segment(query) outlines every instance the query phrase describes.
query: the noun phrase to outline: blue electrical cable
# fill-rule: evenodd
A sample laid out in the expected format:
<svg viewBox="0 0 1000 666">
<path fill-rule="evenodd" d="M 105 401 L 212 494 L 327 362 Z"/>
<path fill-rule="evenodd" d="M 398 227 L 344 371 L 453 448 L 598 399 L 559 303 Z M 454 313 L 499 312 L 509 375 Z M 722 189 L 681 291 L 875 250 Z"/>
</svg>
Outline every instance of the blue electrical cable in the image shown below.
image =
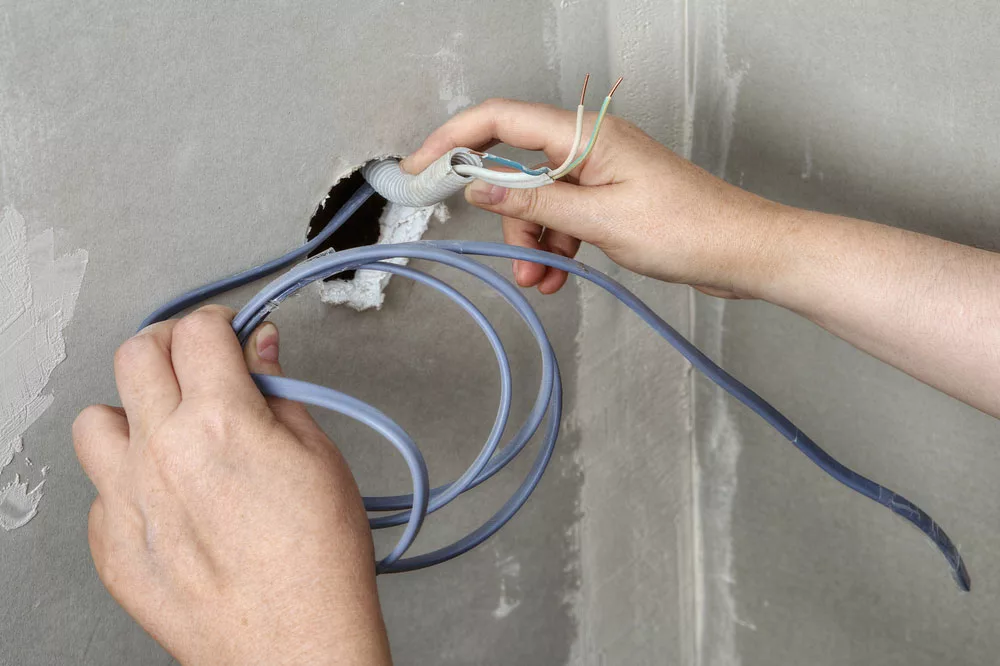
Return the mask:
<svg viewBox="0 0 1000 666">
<path fill-rule="evenodd" d="M 483 153 L 480 157 L 484 160 L 492 161 L 505 166 L 513 168 L 523 173 L 534 176 L 547 174 L 552 170 L 548 167 L 541 167 L 537 169 L 531 169 L 520 163 L 509 159 L 487 153 Z"/>
<path fill-rule="evenodd" d="M 180 312 L 212 297 L 249 283 L 289 266 L 302 259 L 319 247 L 363 205 L 374 192 L 366 182 L 338 211 L 324 229 L 312 239 L 284 255 L 253 268 L 248 269 L 190 291 L 170 301 L 154 311 L 140 325 L 140 330 L 150 324 L 167 319 Z"/>
<path fill-rule="evenodd" d="M 280 397 L 329 409 L 358 420 L 386 437 L 402 454 L 412 476 L 413 494 L 363 498 L 368 512 L 400 512 L 370 519 L 372 529 L 407 524 L 402 536 L 392 552 L 378 563 L 379 573 L 409 571 L 444 562 L 474 548 L 500 529 L 522 507 L 540 480 L 553 453 L 559 431 L 562 390 L 557 360 L 539 318 L 519 289 L 493 269 L 464 255 L 500 257 L 542 264 L 572 273 L 603 288 L 634 312 L 702 373 L 770 424 L 821 469 L 847 487 L 879 503 L 907 520 L 930 538 L 946 558 L 958 587 L 967 592 L 972 585 L 960 553 L 945 532 L 929 515 L 907 499 L 842 465 L 817 445 L 768 402 L 723 370 L 628 290 L 608 276 L 577 261 L 546 252 L 494 243 L 462 241 L 422 241 L 391 245 L 375 245 L 319 255 L 301 263 L 267 285 L 250 300 L 235 317 L 232 326 L 242 344 L 282 301 L 308 284 L 346 271 L 360 269 L 383 271 L 416 280 L 445 294 L 471 315 L 486 335 L 497 359 L 501 377 L 500 408 L 487 442 L 469 468 L 455 481 L 430 490 L 426 464 L 412 439 L 386 415 L 361 401 L 331 389 L 288 378 L 254 375 L 254 380 L 265 395 Z M 412 268 L 391 264 L 387 260 L 404 257 L 440 263 L 474 276 L 498 292 L 525 322 L 538 344 L 542 359 L 542 376 L 538 396 L 524 424 L 501 450 L 496 451 L 506 427 L 510 406 L 510 367 L 500 339 L 483 314 L 465 297 L 442 281 Z M 490 478 L 521 452 L 545 419 L 546 423 L 540 451 L 525 479 L 503 507 L 475 531 L 452 544 L 418 556 L 402 557 L 417 535 L 425 516 Z M 143 326 L 165 319 L 211 296 L 272 273 L 305 256 L 341 226 L 374 191 L 366 183 L 350 199 L 321 233 L 302 247 L 268 263 L 198 289 L 166 303 L 143 322 Z"/>
</svg>

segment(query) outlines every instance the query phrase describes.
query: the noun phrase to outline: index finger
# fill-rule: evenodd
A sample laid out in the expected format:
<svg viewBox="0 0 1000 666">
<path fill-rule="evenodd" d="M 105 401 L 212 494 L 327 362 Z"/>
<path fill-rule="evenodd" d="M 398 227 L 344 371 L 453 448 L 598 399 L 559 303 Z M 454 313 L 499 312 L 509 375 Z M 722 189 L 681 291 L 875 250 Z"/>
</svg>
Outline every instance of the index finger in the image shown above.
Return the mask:
<svg viewBox="0 0 1000 666">
<path fill-rule="evenodd" d="M 400 164 L 404 170 L 414 174 L 422 171 L 436 159 L 455 147 L 479 148 L 497 139 L 516 148 L 544 151 L 548 159 L 556 163 L 562 163 L 572 146 L 575 132 L 576 116 L 574 112 L 548 105 L 504 99 L 492 99 L 465 110 L 453 117 L 432 133 L 418 150 L 403 160 Z"/>
</svg>

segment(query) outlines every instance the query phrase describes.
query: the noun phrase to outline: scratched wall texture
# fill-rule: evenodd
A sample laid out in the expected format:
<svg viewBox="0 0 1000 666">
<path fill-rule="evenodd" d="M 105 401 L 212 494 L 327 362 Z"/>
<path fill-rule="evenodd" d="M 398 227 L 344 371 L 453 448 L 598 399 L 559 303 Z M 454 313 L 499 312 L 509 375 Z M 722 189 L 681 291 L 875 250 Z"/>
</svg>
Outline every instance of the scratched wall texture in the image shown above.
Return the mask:
<svg viewBox="0 0 1000 666">
<path fill-rule="evenodd" d="M 0 489 L 17 475 L 36 484 L 49 466 L 38 514 L 22 528 L 0 532 L 0 665 L 169 664 L 168 657 L 109 598 L 92 572 L 84 522 L 94 491 L 75 462 L 67 431 L 76 412 L 91 401 L 116 402 L 110 356 L 143 315 L 172 294 L 278 254 L 302 240 L 308 219 L 333 179 L 374 154 L 407 152 L 451 113 L 493 95 L 572 105 L 586 70 L 597 88 L 623 73 L 615 110 L 708 169 L 761 194 L 794 204 L 862 216 L 993 248 L 997 235 L 997 78 L 996 13 L 985 0 L 962 3 L 735 0 L 643 0 L 284 2 L 235 10 L 221 3 L 94 0 L 71 3 L 0 1 L 0 208 L 58 258 L 88 257 L 79 294 L 59 321 L 66 354 L 38 395 L 51 402 L 23 434 L 23 449 L 0 475 Z M 610 270 L 723 364 L 770 399 L 837 456 L 913 498 L 942 521 L 967 556 L 975 592 L 959 596 L 933 548 L 893 516 L 827 480 L 781 438 L 696 378 L 669 349 L 607 297 L 581 285 L 549 298 L 532 297 L 554 340 L 567 386 L 567 416 L 558 453 L 536 496 L 510 526 L 478 550 L 439 568 L 379 581 L 398 664 L 672 664 L 697 665 L 989 663 L 998 650 L 998 566 L 997 423 L 883 366 L 789 314 L 759 303 L 724 303 L 624 274 L 590 250 L 584 258 Z M 312 294 L 279 310 L 285 366 L 292 376 L 338 386 L 383 408 L 417 438 L 438 481 L 459 473 L 490 428 L 497 390 L 489 347 L 455 308 L 418 287 L 393 280 L 381 311 L 359 313 L 323 304 Z M 405 467 L 362 427 L 320 414 L 367 491 L 384 492 L 405 486 Z M 518 482 L 523 464 L 431 519 L 417 548 L 434 546 L 487 518 Z M 502 303 L 459 277 L 513 352 L 518 415 L 526 412 L 539 372 L 529 337 Z M 500 240 L 496 219 L 453 201 L 447 224 L 432 222 L 427 236 Z M 249 295 L 245 289 L 222 300 L 236 306 Z"/>
</svg>

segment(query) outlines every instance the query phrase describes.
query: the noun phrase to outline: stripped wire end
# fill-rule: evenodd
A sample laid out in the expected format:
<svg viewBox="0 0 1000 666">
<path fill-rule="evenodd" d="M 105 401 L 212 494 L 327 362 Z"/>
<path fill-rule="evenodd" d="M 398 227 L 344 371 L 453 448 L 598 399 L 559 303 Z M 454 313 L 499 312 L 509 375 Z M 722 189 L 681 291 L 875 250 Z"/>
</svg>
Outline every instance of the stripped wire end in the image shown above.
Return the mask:
<svg viewBox="0 0 1000 666">
<path fill-rule="evenodd" d="M 581 92 L 579 106 L 583 106 L 585 101 L 585 97 L 588 85 L 590 74 L 586 73 Z"/>
<path fill-rule="evenodd" d="M 607 96 L 610 99 L 613 95 L 618 87 L 621 83 L 624 77 L 620 76 L 614 84 L 611 89 Z"/>
</svg>

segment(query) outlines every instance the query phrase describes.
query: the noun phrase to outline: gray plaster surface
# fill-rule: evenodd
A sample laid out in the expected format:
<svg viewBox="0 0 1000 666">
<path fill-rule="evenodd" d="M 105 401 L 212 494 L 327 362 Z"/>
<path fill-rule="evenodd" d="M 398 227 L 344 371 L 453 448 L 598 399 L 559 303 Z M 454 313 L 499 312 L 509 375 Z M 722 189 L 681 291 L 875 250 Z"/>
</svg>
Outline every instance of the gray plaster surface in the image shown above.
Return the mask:
<svg viewBox="0 0 1000 666">
<path fill-rule="evenodd" d="M 54 227 L 57 255 L 84 247 L 91 257 L 74 318 L 65 332 L 67 356 L 48 382 L 56 401 L 24 436 L 25 453 L 50 469 L 39 514 L 27 526 L 0 536 L 0 665 L 167 664 L 171 660 L 107 595 L 94 573 L 86 543 L 86 515 L 94 491 L 73 456 L 68 425 L 86 403 L 117 401 L 111 370 L 111 353 L 153 306 L 184 290 L 271 257 L 301 242 L 310 216 L 333 181 L 373 155 L 409 152 L 432 129 L 462 107 L 495 95 L 571 105 L 584 70 L 603 88 L 613 70 L 673 54 L 661 41 L 639 41 L 621 51 L 630 62 L 607 58 L 607 43 L 621 44 L 643 15 L 664 18 L 658 11 L 622 6 L 633 17 L 620 34 L 610 29 L 604 3 L 449 2 L 281 3 L 266 7 L 180 2 L 157 4 L 106 0 L 80 3 L 0 3 L 0 201 L 25 216 L 29 236 Z M 677 589 L 685 578 L 675 534 L 686 529 L 684 467 L 675 485 L 662 474 L 670 459 L 647 465 L 642 457 L 665 440 L 687 443 L 685 369 L 659 345 L 664 362 L 648 363 L 631 336 L 638 329 L 609 298 L 570 286 L 556 298 L 533 297 L 553 339 L 567 389 L 565 432 L 546 478 L 528 506 L 501 534 L 473 553 L 433 570 L 379 580 L 396 663 L 598 663 L 602 654 L 649 655 L 676 644 Z M 421 443 L 436 483 L 455 477 L 474 456 L 496 412 L 497 375 L 487 343 L 457 309 L 427 291 L 393 279 L 382 311 L 361 313 L 323 306 L 312 293 L 292 300 L 275 315 L 283 334 L 283 360 L 288 374 L 343 389 L 384 409 Z M 344 450 L 365 492 L 405 489 L 404 469 L 389 448 L 354 424 L 321 413 L 316 415 Z M 515 371 L 516 416 L 523 416 L 538 380 L 537 350 L 504 302 L 461 277 L 454 280 L 493 319 L 510 350 Z M 430 520 L 416 548 L 437 546 L 483 521 L 506 499 L 527 467 L 525 461 Z M 456 201 L 448 224 L 432 226 L 428 236 L 500 240 L 499 220 Z M 657 114 L 655 100 L 672 93 L 670 79 L 652 79 L 621 99 L 666 140 L 674 124 Z M 686 292 L 646 287 L 685 326 Z M 635 602 L 644 610 L 645 626 L 605 616 L 605 608 L 629 610 Z M 628 527 L 620 512 L 639 508 L 644 523 L 621 534 L 607 526 Z M 237 306 L 252 292 L 245 289 L 217 300 Z M 618 375 L 615 359 L 631 364 L 630 373 Z M 4 476 L 27 469 L 19 459 Z M 384 551 L 392 534 L 376 539 Z M 647 412 L 658 395 L 660 411 Z"/>
<path fill-rule="evenodd" d="M 614 109 L 668 145 L 736 184 L 787 203 L 873 219 L 991 248 L 997 243 L 997 78 L 996 15 L 990 3 L 839 2 L 582 0 L 487 2 L 308 2 L 239 7 L 190 1 L 155 4 L 108 0 L 18 3 L 0 0 L 0 203 L 23 214 L 30 236 L 53 228 L 57 255 L 85 247 L 91 257 L 73 320 L 64 332 L 68 354 L 47 385 L 56 400 L 23 437 L 33 469 L 19 459 L 3 476 L 51 465 L 40 512 L 26 527 L 0 535 L 0 665 L 168 664 L 171 660 L 107 595 L 94 573 L 86 544 L 86 513 L 94 492 L 72 454 L 68 425 L 89 402 L 116 402 L 110 355 L 144 315 L 171 295 L 276 255 L 302 242 L 308 219 L 332 182 L 372 155 L 407 152 L 454 111 L 494 95 L 573 105 L 584 71 L 597 89 L 624 73 Z M 567 407 L 558 453 L 534 498 L 509 526 L 479 549 L 441 567 L 378 581 L 398 664 L 978 664 L 995 662 L 997 606 L 997 423 L 867 357 L 795 316 L 760 303 L 724 303 L 629 275 L 590 249 L 582 256 L 624 282 L 737 376 L 771 400 L 834 455 L 927 508 L 960 545 L 973 577 L 973 593 L 957 594 L 938 553 L 918 534 L 883 509 L 833 483 L 760 422 L 698 379 L 666 346 L 604 294 L 576 284 L 549 299 L 532 294 L 562 363 Z M 497 380 L 490 350 L 470 321 L 436 295 L 394 278 L 380 313 L 331 308 L 305 293 L 277 312 L 287 373 L 349 392 L 382 408 L 415 436 L 438 483 L 454 477 L 475 454 L 494 416 Z M 325 413 L 316 416 L 344 451 L 365 492 L 397 491 L 407 483 L 396 455 L 359 426 Z M 517 417 L 524 414 L 538 379 L 537 351 L 505 304 L 473 283 L 436 268 L 468 293 L 497 326 L 513 358 Z M 437 546 L 487 518 L 518 483 L 527 459 L 429 520 L 416 548 Z M 447 224 L 432 223 L 428 237 L 500 240 L 498 221 L 456 200 Z M 220 300 L 238 306 L 251 292 L 246 289 Z M 379 534 L 375 544 L 384 551 L 394 534 Z"/>
<path fill-rule="evenodd" d="M 707 589 L 705 664 L 996 664 L 1000 532 L 997 528 L 1000 424 L 861 353 L 797 316 L 762 303 L 697 299 L 699 338 L 726 368 L 758 390 L 838 459 L 909 497 L 935 517 L 959 545 L 973 579 L 971 594 L 959 594 L 939 553 L 920 533 L 877 505 L 838 486 L 745 409 L 717 399 L 715 391 L 699 383 L 696 406 Z M 794 205 L 874 220 L 995 250 L 1000 235 L 1000 200 L 995 196 L 1000 140 L 995 111 L 1000 100 L 1000 80 L 996 77 L 998 16 L 992 3 L 949 4 L 894 1 L 870 3 L 745 1 L 722 4 L 722 27 L 713 30 L 722 48 L 698 59 L 720 65 L 715 53 L 724 53 L 729 72 L 742 72 L 729 114 L 718 112 L 727 93 L 724 76 L 699 94 L 694 155 L 699 162 L 752 191 Z M 725 507 L 713 489 L 728 484 L 735 488 L 727 531 L 710 527 Z M 733 555 L 728 567 L 710 554 L 728 550 Z"/>
</svg>

